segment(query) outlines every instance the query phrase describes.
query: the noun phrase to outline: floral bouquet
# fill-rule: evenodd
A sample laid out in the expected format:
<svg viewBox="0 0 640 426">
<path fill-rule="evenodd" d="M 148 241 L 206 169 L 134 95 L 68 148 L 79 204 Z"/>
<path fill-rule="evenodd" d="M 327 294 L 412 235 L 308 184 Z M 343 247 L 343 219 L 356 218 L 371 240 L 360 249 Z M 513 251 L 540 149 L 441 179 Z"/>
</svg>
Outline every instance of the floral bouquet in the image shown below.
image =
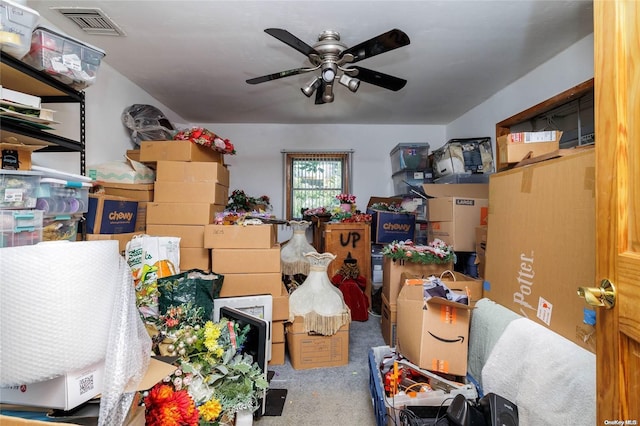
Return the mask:
<svg viewBox="0 0 640 426">
<path fill-rule="evenodd" d="M 207 129 L 200 127 L 195 127 L 190 129 L 180 131 L 174 136 L 174 140 L 188 140 L 194 143 L 210 148 L 215 151 L 222 153 L 222 154 L 235 155 L 236 153 L 234 145 L 227 139 L 223 139 Z"/>
<path fill-rule="evenodd" d="M 356 196 L 351 194 L 342 193 L 337 195 L 336 196 L 337 201 L 338 200 L 340 204 L 355 204 L 356 200 Z"/>
<path fill-rule="evenodd" d="M 259 405 L 259 395 L 269 386 L 263 372 L 251 356 L 240 352 L 249 332 L 249 325 L 241 329 L 238 324 L 223 318 L 219 322 L 205 321 L 202 316 L 202 308 L 187 304 L 176 307 L 170 307 L 165 314 L 160 316 L 157 321 L 158 334 L 153 338 L 155 352 L 162 355 L 178 357 L 176 363 L 177 369 L 173 374 L 154 386 L 145 397 L 146 417 L 146 425 L 216 425 L 223 417 L 233 419 L 235 413 L 241 410 L 254 411 Z"/>
<path fill-rule="evenodd" d="M 381 253 L 385 256 L 393 260 L 403 260 L 415 263 L 424 264 L 432 264 L 430 263 L 441 264 L 448 263 L 452 261 L 455 263 L 455 254 L 452 246 L 447 245 L 445 242 L 439 239 L 435 239 L 426 245 L 415 245 L 412 240 L 400 241 L 394 241 L 383 247 Z"/>
<path fill-rule="evenodd" d="M 250 212 L 254 211 L 263 212 L 271 209 L 270 199 L 266 194 L 259 197 L 253 197 L 249 196 L 242 190 L 234 190 L 228 198 L 228 203 L 224 209 L 228 211 L 243 212 Z"/>
</svg>

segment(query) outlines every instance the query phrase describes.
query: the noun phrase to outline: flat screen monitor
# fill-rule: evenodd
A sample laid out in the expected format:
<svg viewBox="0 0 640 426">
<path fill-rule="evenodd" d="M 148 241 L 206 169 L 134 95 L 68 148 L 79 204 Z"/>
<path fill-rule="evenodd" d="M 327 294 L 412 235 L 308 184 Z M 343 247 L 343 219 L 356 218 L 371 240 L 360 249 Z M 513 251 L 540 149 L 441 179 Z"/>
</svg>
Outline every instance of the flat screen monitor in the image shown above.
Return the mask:
<svg viewBox="0 0 640 426">
<path fill-rule="evenodd" d="M 268 324 L 267 337 L 267 361 L 271 360 L 272 327 L 271 329 L 273 298 L 271 295 L 253 295 L 249 296 L 227 297 L 214 299 L 214 304 L 212 316 L 212 320 L 215 322 L 219 320 L 221 307 L 225 306 L 234 308 L 243 312 L 265 320 Z"/>
<path fill-rule="evenodd" d="M 262 371 L 265 380 L 267 380 L 267 333 L 269 324 L 265 320 L 246 313 L 232 307 L 224 306 L 219 309 L 220 318 L 225 318 L 236 323 L 242 329 L 248 325 L 250 327 L 243 346 L 239 348 L 240 352 L 251 355 Z M 264 415 L 266 406 L 266 390 L 264 390 L 259 400 L 259 406 L 254 414 L 260 416 Z"/>
</svg>

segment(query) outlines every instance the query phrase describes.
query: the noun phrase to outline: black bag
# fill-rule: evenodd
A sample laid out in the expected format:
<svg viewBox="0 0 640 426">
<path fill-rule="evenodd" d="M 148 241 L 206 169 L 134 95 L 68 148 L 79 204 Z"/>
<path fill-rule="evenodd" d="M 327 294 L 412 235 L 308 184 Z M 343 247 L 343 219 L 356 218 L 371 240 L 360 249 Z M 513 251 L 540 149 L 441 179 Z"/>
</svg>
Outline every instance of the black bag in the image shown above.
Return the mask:
<svg viewBox="0 0 640 426">
<path fill-rule="evenodd" d="M 219 274 L 206 272 L 198 269 L 193 269 L 178 274 L 162 278 L 158 278 L 157 282 L 159 294 L 159 309 L 160 315 L 165 315 L 170 306 L 176 307 L 190 303 L 194 306 L 202 308 L 205 321 L 206 320 L 212 319 L 213 305 L 213 300 L 219 297 L 223 282 L 224 276 Z"/>
</svg>

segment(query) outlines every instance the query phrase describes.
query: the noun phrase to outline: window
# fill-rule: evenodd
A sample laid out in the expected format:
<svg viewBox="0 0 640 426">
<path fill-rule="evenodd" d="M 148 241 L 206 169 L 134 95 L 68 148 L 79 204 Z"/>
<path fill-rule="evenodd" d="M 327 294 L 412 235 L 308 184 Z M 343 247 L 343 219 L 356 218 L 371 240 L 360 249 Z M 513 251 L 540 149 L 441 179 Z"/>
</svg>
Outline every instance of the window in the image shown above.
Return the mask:
<svg viewBox="0 0 640 426">
<path fill-rule="evenodd" d="M 285 215 L 288 220 L 302 218 L 302 209 L 314 208 L 328 206 L 334 203 L 336 194 L 350 192 L 351 160 L 351 151 L 342 151 L 338 152 L 283 152 L 285 169 L 285 194 L 286 198 Z"/>
</svg>

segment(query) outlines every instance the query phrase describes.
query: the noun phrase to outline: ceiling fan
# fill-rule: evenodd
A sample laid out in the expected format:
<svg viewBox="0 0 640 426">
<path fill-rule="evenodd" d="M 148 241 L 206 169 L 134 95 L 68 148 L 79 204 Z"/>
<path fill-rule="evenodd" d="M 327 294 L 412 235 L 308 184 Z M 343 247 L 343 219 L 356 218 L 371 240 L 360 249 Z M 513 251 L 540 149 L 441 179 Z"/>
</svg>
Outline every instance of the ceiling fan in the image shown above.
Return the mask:
<svg viewBox="0 0 640 426">
<path fill-rule="evenodd" d="M 321 70 L 320 76 L 316 76 L 300 90 L 309 98 L 315 93 L 315 104 L 332 103 L 334 99 L 334 84 L 336 79 L 352 92 L 356 92 L 361 81 L 394 91 L 398 91 L 406 85 L 407 80 L 350 64 L 408 45 L 410 40 L 406 33 L 398 29 L 393 29 L 349 48 L 340 41 L 340 34 L 332 30 L 325 30 L 318 36 L 318 40 L 312 47 L 286 30 L 275 28 L 267 28 L 265 32 L 300 52 L 307 57 L 312 66 L 283 71 L 245 80 L 250 84 L 256 84 L 318 70 Z M 343 72 L 340 77 L 337 72 Z"/>
</svg>

